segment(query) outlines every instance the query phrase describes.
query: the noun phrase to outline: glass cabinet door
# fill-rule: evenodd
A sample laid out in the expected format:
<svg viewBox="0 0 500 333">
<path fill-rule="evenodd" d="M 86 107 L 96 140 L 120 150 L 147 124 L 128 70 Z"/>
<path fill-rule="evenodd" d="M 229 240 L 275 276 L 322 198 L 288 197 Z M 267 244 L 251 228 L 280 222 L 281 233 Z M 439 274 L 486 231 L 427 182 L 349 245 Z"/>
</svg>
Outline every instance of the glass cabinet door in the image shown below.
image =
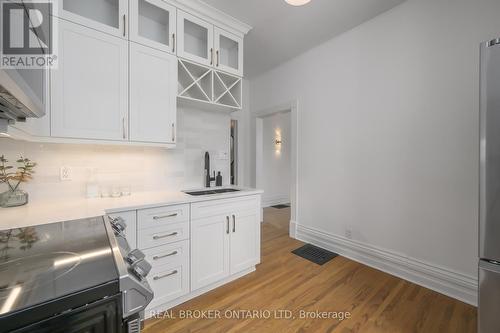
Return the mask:
<svg viewBox="0 0 500 333">
<path fill-rule="evenodd" d="M 135 42 L 167 52 L 175 54 L 176 34 L 175 35 L 176 23 L 176 8 L 168 4 L 161 0 L 135 0 L 130 2 L 130 39 Z"/>
<path fill-rule="evenodd" d="M 101 31 L 123 38 L 128 38 L 127 20 L 128 10 L 128 0 L 63 0 L 59 10 L 62 17 L 69 21 L 76 23 Z"/>
<path fill-rule="evenodd" d="M 216 68 L 236 75 L 243 76 L 243 40 L 242 38 L 216 27 L 215 28 L 215 53 L 214 64 Z"/>
<path fill-rule="evenodd" d="M 179 37 L 177 55 L 186 59 L 191 60 L 204 65 L 212 66 L 214 61 L 213 36 L 213 25 L 180 10 L 178 10 L 177 21 L 178 25 L 177 30 Z"/>
</svg>

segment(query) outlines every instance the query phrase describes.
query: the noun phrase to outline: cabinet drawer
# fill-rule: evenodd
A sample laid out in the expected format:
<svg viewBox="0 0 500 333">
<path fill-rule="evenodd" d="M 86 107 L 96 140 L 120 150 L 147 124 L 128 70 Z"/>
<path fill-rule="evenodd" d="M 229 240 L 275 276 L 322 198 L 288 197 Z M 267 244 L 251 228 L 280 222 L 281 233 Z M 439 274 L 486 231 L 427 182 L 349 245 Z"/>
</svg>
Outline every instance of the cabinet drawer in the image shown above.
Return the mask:
<svg viewBox="0 0 500 333">
<path fill-rule="evenodd" d="M 138 230 L 142 229 L 161 226 L 162 225 L 171 224 L 175 224 L 189 221 L 189 205 L 187 204 L 185 205 L 178 205 L 161 207 L 141 210 L 138 211 Z"/>
<path fill-rule="evenodd" d="M 141 249 L 146 249 L 158 246 L 169 244 L 183 240 L 189 239 L 189 223 L 183 222 L 184 223 L 170 224 L 164 225 L 157 227 L 145 229 L 138 230 L 138 247 Z"/>
<path fill-rule="evenodd" d="M 249 196 L 218 200 L 214 200 L 202 202 L 194 203 L 192 205 L 192 220 L 209 217 L 221 215 L 229 214 L 233 212 L 254 211 L 259 211 L 260 207 L 260 196 L 255 195 L 253 196 Z"/>
<path fill-rule="evenodd" d="M 154 300 L 150 303 L 148 308 L 151 309 L 155 307 L 169 302 L 189 293 L 190 292 L 189 279 L 189 265 L 185 263 L 181 263 L 176 265 L 172 265 L 162 266 L 162 268 L 150 273 L 148 277 L 148 281 L 154 293 Z"/>
<path fill-rule="evenodd" d="M 183 264 L 188 264 L 189 260 L 189 240 L 178 242 L 145 250 L 146 259 L 152 266 L 152 274 L 159 272 L 166 266 L 176 265 Z"/>
</svg>

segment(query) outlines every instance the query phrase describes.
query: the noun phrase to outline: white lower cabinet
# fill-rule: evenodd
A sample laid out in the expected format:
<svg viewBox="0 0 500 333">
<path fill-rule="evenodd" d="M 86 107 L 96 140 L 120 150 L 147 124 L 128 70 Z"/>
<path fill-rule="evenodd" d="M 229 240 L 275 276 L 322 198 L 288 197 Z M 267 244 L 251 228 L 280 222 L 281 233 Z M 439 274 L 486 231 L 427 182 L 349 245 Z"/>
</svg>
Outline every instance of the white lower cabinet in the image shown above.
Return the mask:
<svg viewBox="0 0 500 333">
<path fill-rule="evenodd" d="M 189 241 L 187 240 L 145 250 L 146 259 L 153 267 L 148 277 L 148 281 L 154 293 L 154 299 L 148 308 L 152 308 L 169 302 L 187 294 L 190 292 L 189 277 L 190 279 L 189 250 Z"/>
<path fill-rule="evenodd" d="M 137 211 L 137 246 L 145 253 L 147 261 L 153 266 L 147 278 L 154 292 L 154 299 L 147 309 L 163 311 L 220 285 L 238 276 L 237 274 L 251 269 L 260 262 L 260 195 L 253 195 L 242 197 L 207 201 L 189 204 L 174 205 L 140 210 Z M 152 312 L 146 311 L 147 317 Z"/>
<path fill-rule="evenodd" d="M 260 262 L 260 231 L 259 214 L 260 206 L 257 197 L 242 197 L 242 198 L 219 200 L 192 204 L 191 239 L 191 284 L 193 290 L 204 287 L 252 267 Z"/>
<path fill-rule="evenodd" d="M 230 248 L 230 273 L 234 274 L 254 266 L 260 262 L 260 230 L 259 215 L 252 211 L 247 211 L 245 212 L 236 212 L 231 216 L 233 224 L 231 227 Z"/>
<path fill-rule="evenodd" d="M 228 215 L 218 215 L 212 217 L 204 218 L 192 221 L 192 232 L 191 236 L 192 244 L 192 260 L 191 264 L 192 270 L 191 274 L 192 280 L 192 289 L 195 290 L 220 280 L 230 275 L 230 240 L 229 219 Z"/>
</svg>

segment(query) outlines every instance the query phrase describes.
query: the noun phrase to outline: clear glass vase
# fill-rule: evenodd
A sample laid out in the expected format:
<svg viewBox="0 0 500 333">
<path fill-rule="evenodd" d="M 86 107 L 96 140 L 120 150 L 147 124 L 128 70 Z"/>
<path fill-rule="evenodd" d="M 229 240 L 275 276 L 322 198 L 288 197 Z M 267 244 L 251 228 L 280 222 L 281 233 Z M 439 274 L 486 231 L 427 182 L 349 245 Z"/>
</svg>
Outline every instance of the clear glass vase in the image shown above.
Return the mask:
<svg viewBox="0 0 500 333">
<path fill-rule="evenodd" d="M 15 207 L 24 205 L 28 203 L 28 193 L 19 189 L 14 191 L 10 190 L 0 194 L 0 207 L 6 208 L 11 207 Z"/>
</svg>

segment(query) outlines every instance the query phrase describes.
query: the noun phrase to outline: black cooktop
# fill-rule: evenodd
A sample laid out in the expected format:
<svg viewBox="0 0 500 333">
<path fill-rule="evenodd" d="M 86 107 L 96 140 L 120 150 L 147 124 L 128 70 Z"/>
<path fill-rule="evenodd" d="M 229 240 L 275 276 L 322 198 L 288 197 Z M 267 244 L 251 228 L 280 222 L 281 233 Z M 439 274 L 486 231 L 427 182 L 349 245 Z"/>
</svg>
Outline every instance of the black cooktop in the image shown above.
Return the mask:
<svg viewBox="0 0 500 333">
<path fill-rule="evenodd" d="M 78 302 L 87 302 L 110 295 L 119 291 L 118 282 L 118 275 L 105 227 L 103 217 L 85 219 L 31 227 L 18 228 L 0 231 L 0 319 L 38 307 L 38 312 L 59 311 L 78 306 Z M 71 302 L 72 296 L 77 296 L 77 303 Z M 92 291 L 91 295 L 83 295 L 87 291 Z M 65 304 L 58 301 L 64 300 Z"/>
</svg>

